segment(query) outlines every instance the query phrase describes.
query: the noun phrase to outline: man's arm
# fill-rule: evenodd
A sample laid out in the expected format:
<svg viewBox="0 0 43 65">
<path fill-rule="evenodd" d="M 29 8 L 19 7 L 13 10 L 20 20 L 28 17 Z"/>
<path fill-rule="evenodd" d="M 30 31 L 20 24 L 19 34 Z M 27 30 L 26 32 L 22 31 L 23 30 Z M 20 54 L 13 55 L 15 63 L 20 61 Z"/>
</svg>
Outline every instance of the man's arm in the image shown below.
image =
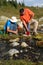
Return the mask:
<svg viewBox="0 0 43 65">
<path fill-rule="evenodd" d="M 34 16 L 33 10 L 32 12 L 30 9 L 29 9 L 27 9 L 28 13 L 30 16 L 30 21 Z"/>
<path fill-rule="evenodd" d="M 23 19 L 23 23 L 27 31 L 29 31 L 27 27 L 27 25 Z"/>
<path fill-rule="evenodd" d="M 7 32 L 12 32 L 10 33 L 18 34 L 18 30 L 14 31 L 9 29 L 9 27 L 7 27 Z"/>
</svg>

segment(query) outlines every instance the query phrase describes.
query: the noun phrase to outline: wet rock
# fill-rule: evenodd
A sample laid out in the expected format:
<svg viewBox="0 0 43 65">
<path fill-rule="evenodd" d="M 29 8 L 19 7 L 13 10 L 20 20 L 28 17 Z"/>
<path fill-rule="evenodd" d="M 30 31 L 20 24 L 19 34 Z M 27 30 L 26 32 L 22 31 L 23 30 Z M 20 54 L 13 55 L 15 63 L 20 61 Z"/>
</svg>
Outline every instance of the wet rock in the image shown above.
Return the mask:
<svg viewBox="0 0 43 65">
<path fill-rule="evenodd" d="M 20 52 L 16 49 L 10 49 L 8 52 L 9 55 L 12 56 L 15 54 L 19 53 Z"/>
<path fill-rule="evenodd" d="M 43 17 L 42 16 L 39 20 L 39 21 L 43 21 Z"/>
<path fill-rule="evenodd" d="M 24 52 L 22 51 L 24 50 L 20 50 L 20 53 Z"/>
<path fill-rule="evenodd" d="M 25 52 L 28 52 L 27 48 L 26 50 L 25 48 Z"/>
<path fill-rule="evenodd" d="M 14 42 L 9 45 L 13 47 L 20 45 L 19 44 L 18 42 Z"/>
<path fill-rule="evenodd" d="M 22 42 L 21 45 L 23 47 L 27 47 L 29 45 L 24 42 Z"/>
<path fill-rule="evenodd" d="M 38 31 L 39 32 L 43 33 L 43 24 L 41 24 L 40 26 L 39 24 Z"/>
<path fill-rule="evenodd" d="M 19 40 L 19 38 L 15 38 L 17 39 L 11 39 L 10 42 L 16 42 L 14 41 L 18 42 Z"/>
<path fill-rule="evenodd" d="M 43 24 L 40 25 L 38 26 L 43 28 Z"/>
<path fill-rule="evenodd" d="M 17 53 L 16 55 L 15 53 L 15 57 L 18 57 Z"/>
<path fill-rule="evenodd" d="M 35 56 L 35 57 L 38 61 L 39 56 Z"/>
</svg>

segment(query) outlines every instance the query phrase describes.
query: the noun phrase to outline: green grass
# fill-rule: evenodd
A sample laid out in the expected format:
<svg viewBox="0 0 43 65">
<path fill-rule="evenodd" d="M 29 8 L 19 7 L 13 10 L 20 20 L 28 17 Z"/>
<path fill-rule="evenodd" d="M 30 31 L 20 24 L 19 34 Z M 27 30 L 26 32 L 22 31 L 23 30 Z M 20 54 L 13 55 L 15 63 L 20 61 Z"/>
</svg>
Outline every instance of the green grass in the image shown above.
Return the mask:
<svg viewBox="0 0 43 65">
<path fill-rule="evenodd" d="M 3 15 L 9 17 L 13 16 L 17 16 L 18 19 L 19 17 L 19 9 L 23 7 L 18 6 L 17 10 L 14 6 L 13 6 L 9 4 L 6 6 L 0 7 L 0 16 Z M 33 18 L 39 18 L 43 16 L 43 8 L 40 8 L 36 7 L 38 8 L 34 7 L 27 7 L 30 9 L 35 13 L 35 17 Z"/>
<path fill-rule="evenodd" d="M 1 62 L 0 60 L 0 65 L 43 65 L 43 62 L 37 63 L 31 62 L 27 60 L 2 60 Z"/>
<path fill-rule="evenodd" d="M 10 5 L 6 6 L 0 7 L 0 16 L 3 15 L 9 17 L 13 16 L 17 16 L 18 18 L 18 9 L 14 9 L 16 8 Z"/>
</svg>

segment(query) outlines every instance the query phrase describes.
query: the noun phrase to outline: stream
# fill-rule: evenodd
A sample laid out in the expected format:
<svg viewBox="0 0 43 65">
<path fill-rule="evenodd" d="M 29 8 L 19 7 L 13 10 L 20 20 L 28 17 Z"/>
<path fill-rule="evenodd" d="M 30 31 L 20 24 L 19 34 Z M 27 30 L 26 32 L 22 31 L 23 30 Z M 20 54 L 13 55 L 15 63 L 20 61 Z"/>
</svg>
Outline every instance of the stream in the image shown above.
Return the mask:
<svg viewBox="0 0 43 65">
<path fill-rule="evenodd" d="M 12 49 L 16 49 L 20 52 L 15 54 L 14 54 L 12 58 L 14 59 L 28 59 L 30 61 L 35 61 L 33 62 L 39 61 L 43 61 L 43 47 L 40 47 L 36 46 L 36 41 L 38 40 L 32 39 L 26 39 L 22 38 L 18 41 L 19 45 L 11 47 L 13 46 L 9 45 L 14 42 L 9 42 L 11 41 L 7 40 L 0 39 L 0 61 L 2 59 L 6 60 L 11 59 L 10 57 L 11 57 L 8 53 L 9 50 Z M 25 42 L 25 43 L 29 45 L 27 47 L 23 47 L 21 46 L 21 42 Z"/>
</svg>

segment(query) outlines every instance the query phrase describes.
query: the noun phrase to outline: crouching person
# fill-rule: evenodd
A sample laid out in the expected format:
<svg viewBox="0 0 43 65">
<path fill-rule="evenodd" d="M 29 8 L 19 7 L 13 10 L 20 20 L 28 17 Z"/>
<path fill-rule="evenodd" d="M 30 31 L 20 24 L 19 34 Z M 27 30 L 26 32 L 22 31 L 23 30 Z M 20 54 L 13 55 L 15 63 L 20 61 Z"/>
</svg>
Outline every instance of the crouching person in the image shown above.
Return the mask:
<svg viewBox="0 0 43 65">
<path fill-rule="evenodd" d="M 4 27 L 4 31 L 7 33 L 12 34 L 18 34 L 18 27 L 17 22 L 17 18 L 13 16 L 14 17 L 10 17 L 12 18 L 8 20 L 7 21 Z"/>
<path fill-rule="evenodd" d="M 23 24 L 25 29 L 26 29 L 26 32 L 30 34 L 30 24 L 32 24 L 33 23 L 34 25 L 33 28 L 34 26 L 33 30 L 33 34 L 36 35 L 37 35 L 38 22 L 34 19 L 33 20 L 34 16 L 34 11 L 33 13 L 30 9 L 26 8 L 21 8 L 19 12 L 20 14 L 20 18 Z"/>
</svg>

